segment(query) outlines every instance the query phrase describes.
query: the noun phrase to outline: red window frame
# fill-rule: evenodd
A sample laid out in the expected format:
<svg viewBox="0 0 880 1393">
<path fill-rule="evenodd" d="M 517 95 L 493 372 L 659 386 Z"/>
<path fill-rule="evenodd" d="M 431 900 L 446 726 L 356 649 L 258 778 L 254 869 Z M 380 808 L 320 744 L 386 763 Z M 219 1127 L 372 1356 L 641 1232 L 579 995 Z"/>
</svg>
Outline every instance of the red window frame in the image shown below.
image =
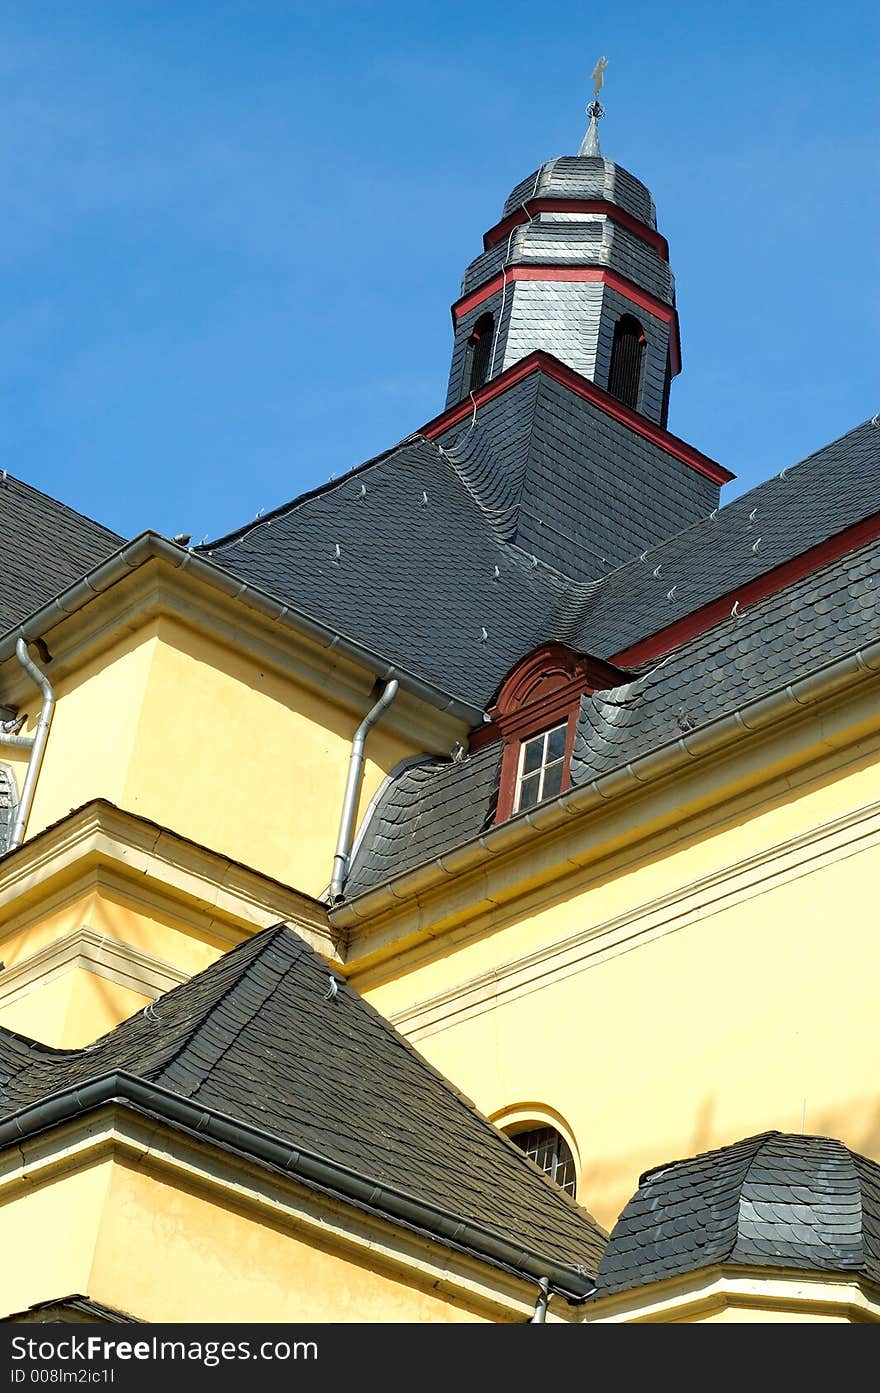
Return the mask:
<svg viewBox="0 0 880 1393">
<path fill-rule="evenodd" d="M 561 643 L 549 643 L 535 650 L 510 673 L 500 689 L 496 703 L 488 710 L 492 722 L 475 732 L 471 740 L 471 749 L 478 749 L 501 738 L 503 745 L 496 823 L 504 822 L 514 815 L 521 746 L 527 740 L 563 723 L 567 726 L 561 792 L 565 792 L 571 784 L 571 759 L 581 698 L 586 693 L 614 686 L 626 679 L 624 674 L 607 663 L 576 653 Z"/>
</svg>

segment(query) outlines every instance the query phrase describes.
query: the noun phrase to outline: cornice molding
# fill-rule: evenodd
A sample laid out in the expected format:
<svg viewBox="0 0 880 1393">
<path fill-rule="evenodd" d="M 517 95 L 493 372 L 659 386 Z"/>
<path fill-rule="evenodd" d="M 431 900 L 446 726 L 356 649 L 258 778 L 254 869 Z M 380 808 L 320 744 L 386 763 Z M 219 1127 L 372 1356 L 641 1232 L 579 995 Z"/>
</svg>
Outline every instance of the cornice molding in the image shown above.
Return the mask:
<svg viewBox="0 0 880 1393">
<path fill-rule="evenodd" d="M 213 563 L 154 534 L 143 534 L 74 586 L 0 638 L 0 703 L 15 706 L 32 699 L 32 691 L 18 664 L 11 660 L 17 636 L 47 639 L 52 656 L 48 672 L 54 682 L 99 655 L 123 635 L 167 614 L 235 649 L 308 686 L 318 696 L 338 701 L 360 719 L 370 707 L 374 679 L 397 677 L 402 689 L 385 725 L 421 749 L 444 754 L 481 718 L 483 712 L 387 661 L 340 633 L 230 575 Z"/>
<path fill-rule="evenodd" d="M 335 907 L 329 916 L 334 927 L 347 930 L 346 969 L 363 991 L 385 980 L 391 966 L 474 939 L 567 889 L 583 888 L 585 876 L 611 873 L 610 867 L 645 855 L 645 845 L 664 847 L 670 837 L 679 843 L 689 822 L 699 832 L 723 824 L 735 808 L 747 809 L 762 800 L 836 768 L 856 750 L 876 752 L 880 723 L 876 695 L 880 664 L 879 642 L 767 698 L 763 698 L 588 785 L 576 785 L 565 794 L 490 829 L 454 849 Z"/>
<path fill-rule="evenodd" d="M 85 883 L 89 887 L 111 881 L 138 902 L 149 901 L 206 932 L 230 946 L 256 931 L 282 921 L 291 924 L 316 950 L 337 961 L 336 936 L 329 927 L 326 906 L 241 863 L 236 862 L 151 821 L 102 800 L 94 800 L 28 840 L 14 852 L 0 859 L 0 920 L 5 938 L 44 913 L 46 905 L 72 898 Z"/>
<path fill-rule="evenodd" d="M 334 1195 L 310 1187 L 255 1159 L 179 1129 L 156 1117 L 145 1116 L 122 1100 L 113 1100 L 71 1121 L 57 1123 L 43 1134 L 26 1139 L 0 1156 L 0 1200 L 33 1190 L 34 1186 L 61 1182 L 72 1173 L 109 1161 L 135 1167 L 162 1182 L 197 1190 L 226 1210 L 235 1209 L 251 1220 L 278 1227 L 343 1257 L 347 1255 L 399 1280 L 485 1314 L 488 1319 L 526 1320 L 534 1307 L 535 1286 L 493 1266 L 398 1225 Z M 572 1320 L 583 1320 L 582 1309 L 572 1310 L 558 1301 Z"/>
<path fill-rule="evenodd" d="M 769 891 L 789 881 L 817 872 L 835 861 L 880 844 L 880 800 L 877 800 L 685 883 L 670 891 L 474 976 L 390 1015 L 391 1023 L 410 1040 L 418 1040 L 563 979 L 589 969 L 635 947 L 721 913 L 742 902 Z"/>
<path fill-rule="evenodd" d="M 0 973 L 0 1010 L 12 1005 L 31 992 L 72 971 L 82 970 L 151 999 L 156 998 L 187 980 L 186 974 L 172 964 L 119 939 L 102 933 L 84 924 L 62 938 L 48 944 Z"/>
</svg>

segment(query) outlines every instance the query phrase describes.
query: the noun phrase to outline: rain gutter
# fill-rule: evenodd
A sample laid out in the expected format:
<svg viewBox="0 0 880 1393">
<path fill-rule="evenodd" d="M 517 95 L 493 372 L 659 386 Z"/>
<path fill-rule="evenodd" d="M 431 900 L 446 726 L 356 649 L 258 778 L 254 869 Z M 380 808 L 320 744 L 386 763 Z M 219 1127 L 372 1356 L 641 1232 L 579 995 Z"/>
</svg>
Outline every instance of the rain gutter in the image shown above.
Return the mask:
<svg viewBox="0 0 880 1393">
<path fill-rule="evenodd" d="M 285 604 L 259 588 L 238 578 L 197 554 L 148 530 L 123 546 L 81 578 L 0 637 L 0 663 L 13 656 L 19 637 L 30 643 L 151 559 L 158 559 L 179 570 L 186 570 L 214 589 L 245 604 L 263 617 L 310 637 L 327 649 L 351 658 L 385 681 L 396 678 L 405 691 L 472 727 L 483 723 L 483 709 L 454 696 L 387 659 L 360 642 L 343 634 L 294 605 Z"/>
<path fill-rule="evenodd" d="M 564 825 L 570 818 L 585 814 L 683 768 L 695 760 L 722 751 L 748 735 L 759 733 L 795 712 L 807 709 L 855 679 L 880 672 L 880 639 L 828 663 L 809 674 L 712 721 L 586 783 L 574 786 L 562 795 L 458 845 L 433 859 L 386 881 L 331 909 L 330 916 L 333 926 L 345 928 L 374 917 L 448 879 L 470 871 L 492 856 L 525 847 L 535 833 L 545 833 Z"/>
<path fill-rule="evenodd" d="M 594 1280 L 584 1270 L 555 1263 L 476 1224 L 337 1163 L 279 1140 L 268 1132 L 197 1104 L 157 1085 L 120 1071 L 59 1091 L 43 1101 L 23 1108 L 0 1122 L 0 1149 L 15 1144 L 105 1105 L 127 1105 L 164 1122 L 269 1165 L 287 1175 L 352 1202 L 375 1215 L 415 1227 L 462 1251 L 512 1272 L 523 1280 L 539 1283 L 546 1278 L 552 1291 L 579 1303 L 594 1290 Z"/>
</svg>

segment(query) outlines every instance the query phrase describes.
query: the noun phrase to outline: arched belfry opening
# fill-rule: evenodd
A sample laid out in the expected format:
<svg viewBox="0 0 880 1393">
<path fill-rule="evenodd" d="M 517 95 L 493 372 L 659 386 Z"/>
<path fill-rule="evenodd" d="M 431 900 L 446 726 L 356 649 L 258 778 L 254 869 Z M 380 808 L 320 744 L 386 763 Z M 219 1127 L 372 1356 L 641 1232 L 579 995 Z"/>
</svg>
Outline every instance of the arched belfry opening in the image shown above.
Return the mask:
<svg viewBox="0 0 880 1393">
<path fill-rule="evenodd" d="M 630 408 L 638 411 L 641 397 L 646 338 L 642 325 L 633 315 L 623 314 L 615 325 L 608 382 L 609 393 Z"/>
<path fill-rule="evenodd" d="M 467 340 L 463 377 L 463 386 L 462 397 L 479 389 L 486 381 L 489 373 L 491 352 L 494 330 L 494 316 L 487 312 L 480 316 L 476 322 Z"/>
</svg>

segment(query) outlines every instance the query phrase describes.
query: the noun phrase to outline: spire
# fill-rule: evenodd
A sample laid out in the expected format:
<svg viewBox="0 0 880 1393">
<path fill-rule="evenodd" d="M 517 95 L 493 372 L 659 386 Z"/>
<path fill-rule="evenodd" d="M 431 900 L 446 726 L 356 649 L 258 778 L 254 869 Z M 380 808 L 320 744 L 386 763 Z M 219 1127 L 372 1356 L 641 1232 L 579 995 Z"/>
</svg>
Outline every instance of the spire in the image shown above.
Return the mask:
<svg viewBox="0 0 880 1393">
<path fill-rule="evenodd" d="M 586 113 L 590 119 L 588 129 L 578 152 L 578 156 L 601 156 L 599 137 L 598 122 L 605 114 L 605 108 L 599 100 L 599 93 L 604 83 L 604 75 L 608 65 L 606 59 L 603 55 L 597 62 L 591 75 L 593 82 L 593 99 L 586 109 Z"/>
</svg>

